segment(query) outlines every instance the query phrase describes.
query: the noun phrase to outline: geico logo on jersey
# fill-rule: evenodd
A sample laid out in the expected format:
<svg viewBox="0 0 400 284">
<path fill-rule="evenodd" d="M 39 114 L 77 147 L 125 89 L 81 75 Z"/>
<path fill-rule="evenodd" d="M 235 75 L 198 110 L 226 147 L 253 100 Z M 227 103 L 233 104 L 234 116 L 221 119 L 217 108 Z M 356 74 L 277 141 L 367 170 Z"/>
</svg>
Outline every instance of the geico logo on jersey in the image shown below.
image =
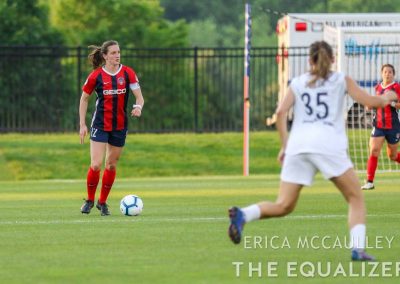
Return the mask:
<svg viewBox="0 0 400 284">
<path fill-rule="evenodd" d="M 103 95 L 109 95 L 118 94 L 122 94 L 126 93 L 126 88 L 122 89 L 110 90 L 103 90 Z"/>
</svg>

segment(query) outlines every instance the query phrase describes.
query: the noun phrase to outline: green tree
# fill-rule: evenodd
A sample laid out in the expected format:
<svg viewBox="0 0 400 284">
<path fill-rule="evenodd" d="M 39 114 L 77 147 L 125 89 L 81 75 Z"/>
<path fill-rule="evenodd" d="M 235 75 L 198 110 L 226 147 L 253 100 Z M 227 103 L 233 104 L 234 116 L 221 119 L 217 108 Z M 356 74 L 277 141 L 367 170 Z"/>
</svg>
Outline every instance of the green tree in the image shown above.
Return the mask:
<svg viewBox="0 0 400 284">
<path fill-rule="evenodd" d="M 63 1 L 53 0 L 48 0 L 51 5 L 51 23 L 65 35 L 68 44 L 73 45 L 79 45 L 100 44 L 104 41 L 110 39 L 116 39 L 123 47 L 181 47 L 187 45 L 187 24 L 182 20 L 172 22 L 163 18 L 163 10 L 159 4 L 159 0 L 88 0 L 84 1 L 78 0 L 67 0 Z"/>
<path fill-rule="evenodd" d="M 165 9 L 165 17 L 170 20 L 185 19 L 189 24 L 189 41 L 192 46 L 205 47 L 223 47 L 242 46 L 244 35 L 244 0 L 221 0 L 217 1 L 209 0 L 198 1 L 194 2 L 190 0 L 180 0 L 177 6 L 175 0 L 161 0 L 161 4 Z M 253 46 L 276 45 L 276 37 L 274 33 L 274 29 L 269 24 L 269 17 L 265 12 L 261 11 L 260 5 L 253 1 L 250 2 L 254 2 L 252 15 L 253 21 L 253 30 L 252 28 L 253 37 L 252 42 Z"/>
<path fill-rule="evenodd" d="M 60 81 L 66 82 L 65 73 L 62 72 L 62 64 L 60 58 L 66 51 L 56 47 L 43 47 L 47 45 L 59 45 L 63 43 L 63 38 L 61 34 L 49 26 L 48 13 L 47 7 L 36 0 L 16 0 L 10 1 L 0 0 L 0 44 L 11 46 L 3 46 L 0 64 L 0 87 L 2 91 L 0 103 L 0 128 L 18 130 L 33 131 L 45 127 L 57 129 L 64 120 L 64 110 L 70 105 L 63 99 L 72 94 L 67 90 L 66 94 L 60 91 Z"/>
<path fill-rule="evenodd" d="M 375 1 L 371 0 L 353 0 L 349 1 L 331 0 L 326 0 L 328 7 L 329 12 L 346 12 L 363 13 L 370 12 L 368 13 L 385 12 L 396 12 L 400 11 L 400 7 L 398 1 L 386 0 Z"/>
<path fill-rule="evenodd" d="M 37 0 L 0 0 L 0 40 L 1 44 L 14 45 L 35 45 L 58 44 L 62 44 L 63 40 L 62 35 L 49 25 L 47 5 L 40 4 Z"/>
</svg>

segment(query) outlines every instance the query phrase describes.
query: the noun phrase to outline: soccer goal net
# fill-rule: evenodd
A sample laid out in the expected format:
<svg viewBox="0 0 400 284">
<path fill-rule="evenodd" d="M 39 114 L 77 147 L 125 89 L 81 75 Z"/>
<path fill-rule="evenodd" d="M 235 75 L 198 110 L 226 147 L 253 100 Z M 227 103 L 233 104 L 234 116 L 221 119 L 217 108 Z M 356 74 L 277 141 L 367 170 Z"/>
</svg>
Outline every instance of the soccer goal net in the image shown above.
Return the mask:
<svg viewBox="0 0 400 284">
<path fill-rule="evenodd" d="M 370 94 L 375 94 L 375 87 L 381 80 L 381 66 L 387 63 L 391 64 L 397 69 L 400 65 L 400 28 L 377 27 L 371 28 L 336 28 L 325 25 L 324 34 L 324 40 L 331 44 L 334 49 L 336 59 L 334 67 L 337 71 L 341 71 L 350 76 L 362 87 L 366 89 Z M 362 106 L 355 102 L 348 96 L 348 100 L 346 113 L 347 117 L 347 126 L 349 141 L 349 153 L 357 171 L 366 171 L 366 166 L 369 155 L 369 140 L 372 128 L 372 119 L 373 113 Z M 381 151 L 378 164 L 378 171 L 400 171 L 399 164 L 390 160 L 386 154 L 386 144 Z"/>
</svg>

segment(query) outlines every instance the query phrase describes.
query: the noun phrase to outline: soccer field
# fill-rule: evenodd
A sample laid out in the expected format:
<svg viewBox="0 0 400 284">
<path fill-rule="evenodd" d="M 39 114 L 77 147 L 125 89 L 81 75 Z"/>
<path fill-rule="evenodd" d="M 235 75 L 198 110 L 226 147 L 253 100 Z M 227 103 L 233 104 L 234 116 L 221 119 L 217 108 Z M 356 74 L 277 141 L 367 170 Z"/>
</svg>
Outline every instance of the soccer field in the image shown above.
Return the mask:
<svg viewBox="0 0 400 284">
<path fill-rule="evenodd" d="M 350 254 L 347 248 L 347 206 L 338 191 L 328 182 L 318 177 L 313 187 L 304 188 L 296 210 L 288 217 L 250 223 L 245 226 L 245 238 L 241 245 L 234 246 L 227 236 L 228 219 L 226 210 L 233 205 L 244 206 L 264 199 L 275 200 L 279 179 L 278 175 L 242 177 L 236 176 L 117 179 L 109 199 L 111 216 L 101 217 L 95 208 L 90 215 L 82 215 L 79 210 L 85 196 L 85 180 L 64 180 L 1 182 L 0 198 L 1 202 L 0 227 L 1 248 L 0 253 L 0 283 L 289 283 L 353 283 L 378 281 L 382 283 L 399 283 L 399 252 L 400 246 L 398 174 L 379 174 L 375 191 L 365 192 L 368 209 L 368 223 L 367 228 L 369 252 L 379 259 L 375 265 L 349 262 Z M 125 217 L 119 211 L 119 199 L 130 193 L 139 195 L 144 200 L 144 211 L 140 217 Z"/>
</svg>

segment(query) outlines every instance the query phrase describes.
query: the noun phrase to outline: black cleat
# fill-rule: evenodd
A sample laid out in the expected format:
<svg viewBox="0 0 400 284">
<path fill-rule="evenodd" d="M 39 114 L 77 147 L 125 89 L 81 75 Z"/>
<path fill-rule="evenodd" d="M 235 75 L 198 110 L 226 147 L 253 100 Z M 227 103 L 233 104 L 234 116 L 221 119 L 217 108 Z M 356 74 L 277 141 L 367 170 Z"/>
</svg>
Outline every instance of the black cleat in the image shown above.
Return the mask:
<svg viewBox="0 0 400 284">
<path fill-rule="evenodd" d="M 96 207 L 101 212 L 101 216 L 106 216 L 110 215 L 110 210 L 109 212 L 107 203 L 101 203 L 97 202 Z"/>
<path fill-rule="evenodd" d="M 94 201 L 89 200 L 85 200 L 85 201 L 81 208 L 81 213 L 84 214 L 89 214 L 94 205 Z"/>
</svg>

